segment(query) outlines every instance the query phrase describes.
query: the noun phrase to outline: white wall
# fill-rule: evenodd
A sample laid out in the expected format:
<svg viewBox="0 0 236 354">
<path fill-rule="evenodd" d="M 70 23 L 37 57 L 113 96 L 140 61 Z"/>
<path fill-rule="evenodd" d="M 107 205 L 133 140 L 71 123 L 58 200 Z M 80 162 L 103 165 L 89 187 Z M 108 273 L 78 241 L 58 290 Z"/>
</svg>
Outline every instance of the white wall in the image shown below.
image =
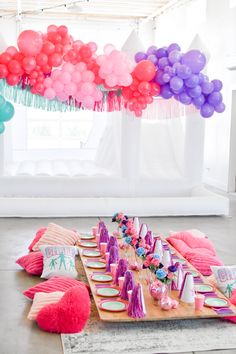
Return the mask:
<svg viewBox="0 0 236 354">
<path fill-rule="evenodd" d="M 236 74 L 226 69 L 225 59 L 226 55 L 236 51 L 236 8 L 230 8 L 228 0 L 221 1 L 211 0 L 196 0 L 183 7 L 183 6 L 164 14 L 156 20 L 155 44 L 159 46 L 164 46 L 174 42 L 179 43 L 183 51 L 186 51 L 195 35 L 199 34 L 204 43 L 204 46 L 210 54 L 210 59 L 207 65 L 207 74 L 211 79 L 218 78 L 222 80 L 224 84 L 223 94 L 227 109 L 223 114 L 216 114 L 211 118 L 206 120 L 205 128 L 204 171 L 203 180 L 207 183 L 227 191 L 233 188 L 229 184 L 230 143 L 231 111 L 231 95 L 232 85 L 236 86 Z"/>
</svg>

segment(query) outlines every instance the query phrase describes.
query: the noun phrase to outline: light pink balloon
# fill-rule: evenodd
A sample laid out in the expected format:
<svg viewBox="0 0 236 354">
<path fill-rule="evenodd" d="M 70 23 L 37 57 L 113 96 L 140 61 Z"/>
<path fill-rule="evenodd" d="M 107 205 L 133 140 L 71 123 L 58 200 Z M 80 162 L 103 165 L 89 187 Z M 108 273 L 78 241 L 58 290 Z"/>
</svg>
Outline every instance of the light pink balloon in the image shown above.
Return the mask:
<svg viewBox="0 0 236 354">
<path fill-rule="evenodd" d="M 113 71 L 113 62 L 108 60 L 107 58 L 106 60 L 104 60 L 100 68 L 103 73 L 107 74 L 111 74 Z"/>
<path fill-rule="evenodd" d="M 92 109 L 94 106 L 94 99 L 93 97 L 88 95 L 89 96 L 84 96 L 82 102 L 83 107 L 88 109 Z"/>
<path fill-rule="evenodd" d="M 9 46 L 6 50 L 6 52 L 10 54 L 11 56 L 15 55 L 18 51 L 17 51 L 16 47 L 12 46 Z"/>
<path fill-rule="evenodd" d="M 77 83 L 79 83 L 81 80 L 81 73 L 79 71 L 75 71 L 72 76 L 72 82 Z"/>
<path fill-rule="evenodd" d="M 81 86 L 81 91 L 82 91 L 84 95 L 92 95 L 96 87 L 96 85 L 88 82 L 84 83 Z"/>
<path fill-rule="evenodd" d="M 77 87 L 75 83 L 71 82 L 70 83 L 65 85 L 64 87 L 64 91 L 67 95 L 71 96 L 75 95 L 76 91 L 77 91 Z"/>
<path fill-rule="evenodd" d="M 105 79 L 105 83 L 108 85 L 106 86 L 113 87 L 117 85 L 117 76 L 113 74 L 108 75 Z"/>
<path fill-rule="evenodd" d="M 86 64 L 83 62 L 81 62 L 75 65 L 75 70 L 81 72 L 85 71 L 87 68 Z"/>
<path fill-rule="evenodd" d="M 47 88 L 44 93 L 44 97 L 45 97 L 50 100 L 54 99 L 56 97 L 56 93 L 54 89 L 52 88 Z"/>
<path fill-rule="evenodd" d="M 100 67 L 105 59 L 106 61 L 106 56 L 104 55 L 100 55 L 96 58 L 96 62 Z"/>
<path fill-rule="evenodd" d="M 93 53 L 95 53 L 97 49 L 97 44 L 94 42 L 90 42 L 87 44 Z"/>
<path fill-rule="evenodd" d="M 93 96 L 95 101 L 97 102 L 102 100 L 103 96 L 103 93 L 99 90 L 97 88 Z"/>
<path fill-rule="evenodd" d="M 128 73 L 127 72 L 127 67 L 125 63 L 124 62 L 116 63 L 115 61 L 113 71 L 116 75 L 120 75 Z"/>
<path fill-rule="evenodd" d="M 60 77 L 60 81 L 64 84 L 68 84 L 71 80 L 71 74 L 67 72 L 62 72 Z"/>
<path fill-rule="evenodd" d="M 68 96 L 65 92 L 61 92 L 57 94 L 57 99 L 62 102 L 67 101 L 69 97 Z"/>
<path fill-rule="evenodd" d="M 104 52 L 107 56 L 108 55 L 113 51 L 115 50 L 115 49 L 114 45 L 110 44 L 106 44 L 104 47 Z"/>
<path fill-rule="evenodd" d="M 128 73 L 127 73 L 124 75 L 119 77 L 118 80 L 118 84 L 121 86 L 129 86 L 131 85 L 133 80 L 132 76 Z"/>
<path fill-rule="evenodd" d="M 64 90 L 64 86 L 62 82 L 58 80 L 57 80 L 53 82 L 52 86 L 55 91 L 57 94 L 63 92 Z"/>
<path fill-rule="evenodd" d="M 120 51 L 116 50 L 112 51 L 109 55 L 109 59 L 113 61 L 119 60 L 120 62 L 123 58 L 123 57 Z"/>
<path fill-rule="evenodd" d="M 69 63 L 65 63 L 62 68 L 63 71 L 66 72 L 73 73 L 75 69 L 75 66 L 72 64 L 68 62 Z"/>
<path fill-rule="evenodd" d="M 85 70 L 87 71 L 82 72 L 82 80 L 85 82 L 93 82 L 95 78 L 95 76 L 93 72 L 89 70 Z"/>
<path fill-rule="evenodd" d="M 48 78 L 45 78 L 43 83 L 46 88 L 52 87 L 53 81 L 50 77 L 46 77 Z"/>
<path fill-rule="evenodd" d="M 76 95 L 75 96 L 77 102 L 82 102 L 84 95 L 82 91 L 77 91 Z"/>
<path fill-rule="evenodd" d="M 103 79 L 105 79 L 107 75 L 107 74 L 103 72 L 101 68 L 99 70 L 99 77 Z"/>
<path fill-rule="evenodd" d="M 61 74 L 61 71 L 58 69 L 56 69 L 52 71 L 51 76 L 52 80 L 56 80 Z"/>
</svg>

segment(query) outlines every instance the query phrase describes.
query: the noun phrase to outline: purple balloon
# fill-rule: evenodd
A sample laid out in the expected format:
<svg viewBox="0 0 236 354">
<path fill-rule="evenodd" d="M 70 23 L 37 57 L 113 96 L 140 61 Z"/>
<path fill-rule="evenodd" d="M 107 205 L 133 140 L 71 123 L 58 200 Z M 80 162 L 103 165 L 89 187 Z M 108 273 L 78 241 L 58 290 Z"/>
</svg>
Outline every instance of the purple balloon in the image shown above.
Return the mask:
<svg viewBox="0 0 236 354">
<path fill-rule="evenodd" d="M 222 81 L 217 79 L 213 79 L 215 80 L 212 80 L 212 82 L 214 86 L 214 91 L 220 91 L 222 89 L 223 85 Z"/>
<path fill-rule="evenodd" d="M 214 112 L 214 107 L 211 105 L 207 103 L 205 103 L 201 106 L 200 113 L 204 118 L 208 118 L 212 116 Z"/>
<path fill-rule="evenodd" d="M 204 82 L 208 82 L 209 80 L 208 76 L 201 73 L 200 72 L 198 76 L 199 78 L 199 84 L 203 83 Z"/>
<path fill-rule="evenodd" d="M 179 78 L 180 77 L 182 79 L 188 79 L 191 75 L 192 74 L 191 69 L 187 66 L 183 64 L 181 64 L 181 65 L 177 67 L 176 71 Z"/>
<path fill-rule="evenodd" d="M 190 88 L 193 88 L 197 86 L 199 82 L 199 78 L 198 75 L 194 74 L 192 74 L 189 78 L 185 80 L 185 85 Z"/>
<path fill-rule="evenodd" d="M 187 92 L 188 92 L 189 96 L 191 96 L 193 98 L 199 97 L 200 96 L 202 92 L 201 87 L 202 86 L 198 85 L 197 86 L 193 88 L 189 88 Z"/>
<path fill-rule="evenodd" d="M 161 85 L 164 85 L 165 83 L 163 80 L 163 72 L 162 70 L 158 70 L 156 75 L 154 79 L 155 82 Z"/>
<path fill-rule="evenodd" d="M 223 99 L 222 94 L 219 92 L 213 92 L 208 96 L 207 100 L 209 104 L 214 106 L 214 107 L 221 103 Z"/>
<path fill-rule="evenodd" d="M 224 103 L 222 102 L 220 103 L 216 106 L 215 105 L 215 110 L 217 113 L 221 113 L 224 112 L 226 107 Z"/>
<path fill-rule="evenodd" d="M 147 50 L 147 55 L 156 54 L 157 50 L 157 47 L 153 45 L 154 46 L 150 46 Z"/>
<path fill-rule="evenodd" d="M 160 93 L 161 95 L 164 99 L 170 99 L 173 95 L 172 90 L 171 92 L 169 84 L 166 84 L 162 86 L 161 87 Z"/>
<path fill-rule="evenodd" d="M 179 94 L 179 101 L 184 104 L 187 105 L 191 104 L 192 102 L 192 98 L 185 92 L 183 92 Z"/>
<path fill-rule="evenodd" d="M 193 73 L 199 73 L 204 67 L 206 63 L 206 59 L 205 55 L 198 50 L 191 50 L 182 56 L 182 64 L 189 66 Z"/>
<path fill-rule="evenodd" d="M 170 81 L 171 77 L 168 73 L 164 73 L 162 77 L 162 80 L 166 83 L 168 83 Z"/>
<path fill-rule="evenodd" d="M 175 74 L 175 70 L 176 72 L 175 68 L 174 68 L 170 66 L 165 66 L 164 71 L 166 73 L 170 75 L 170 76 L 174 76 Z"/>
<path fill-rule="evenodd" d="M 181 51 L 181 50 L 180 46 L 176 43 L 173 43 L 169 45 L 167 49 L 168 53 L 169 53 L 174 50 Z"/>
<path fill-rule="evenodd" d="M 158 66 L 160 69 L 164 69 L 164 67 L 169 65 L 169 62 L 167 57 L 163 57 L 159 59 L 158 62 Z"/>
<path fill-rule="evenodd" d="M 205 102 L 205 98 L 203 94 L 202 94 L 197 97 L 193 98 L 192 103 L 198 108 L 200 108 Z"/>
<path fill-rule="evenodd" d="M 162 48 L 157 49 L 156 53 L 155 53 L 158 59 L 159 58 L 166 57 L 168 56 L 168 52 L 167 51 L 164 47 Z"/>
<path fill-rule="evenodd" d="M 203 93 L 207 95 L 213 92 L 214 88 L 214 86 L 212 82 L 204 82 L 201 84 L 202 92 Z"/>
<path fill-rule="evenodd" d="M 176 76 L 175 76 L 171 78 L 170 83 L 170 87 L 172 90 L 177 92 L 181 90 L 183 86 L 183 80 L 180 78 Z"/>
<path fill-rule="evenodd" d="M 179 62 L 177 62 L 173 64 L 172 68 L 177 71 L 178 67 L 182 64 Z"/>
<path fill-rule="evenodd" d="M 137 63 L 143 60 L 147 59 L 147 54 L 143 52 L 139 52 L 135 54 L 135 60 Z"/>
<path fill-rule="evenodd" d="M 170 52 L 168 58 L 170 63 L 173 64 L 180 61 L 180 60 L 182 56 L 181 52 L 178 51 L 178 50 L 174 50 Z"/>
<path fill-rule="evenodd" d="M 151 61 L 155 66 L 158 62 L 158 60 L 156 56 L 157 55 L 151 54 L 149 56 L 148 54 L 147 60 Z"/>
</svg>

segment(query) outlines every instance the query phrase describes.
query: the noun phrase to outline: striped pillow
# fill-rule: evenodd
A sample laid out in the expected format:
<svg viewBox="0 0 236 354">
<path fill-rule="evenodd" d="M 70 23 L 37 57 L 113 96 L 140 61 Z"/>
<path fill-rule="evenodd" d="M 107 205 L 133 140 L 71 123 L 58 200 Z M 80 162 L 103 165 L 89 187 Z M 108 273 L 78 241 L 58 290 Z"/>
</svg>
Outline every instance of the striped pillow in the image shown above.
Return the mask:
<svg viewBox="0 0 236 354">
<path fill-rule="evenodd" d="M 56 224 L 52 223 L 50 223 L 47 228 L 45 232 L 39 240 L 33 247 L 33 251 L 38 251 L 40 246 L 43 245 L 75 245 L 76 241 L 78 240 L 78 236 L 76 232 L 71 230 L 66 229 Z"/>
<path fill-rule="evenodd" d="M 16 262 L 18 264 L 29 274 L 34 275 L 41 275 L 43 271 L 43 255 L 41 251 L 37 251 L 37 252 L 30 253 L 26 255 L 19 258 Z"/>
<path fill-rule="evenodd" d="M 45 232 L 48 229 L 45 227 L 41 227 L 36 233 L 36 234 L 33 240 L 29 246 L 28 247 L 29 251 L 32 251 L 34 246 L 39 240 Z"/>
<path fill-rule="evenodd" d="M 58 292 L 46 293 L 40 292 L 36 293 L 30 310 L 27 317 L 30 320 L 36 320 L 38 314 L 41 309 L 45 306 L 50 304 L 57 303 L 62 297 L 65 293 L 60 291 L 56 291 Z"/>
<path fill-rule="evenodd" d="M 48 280 L 38 284 L 36 286 L 32 287 L 22 293 L 30 299 L 33 299 L 36 293 L 41 292 L 47 293 L 51 293 L 56 291 L 60 291 L 64 292 L 70 288 L 74 286 L 87 287 L 84 283 L 79 281 L 72 278 L 55 276 Z"/>
</svg>

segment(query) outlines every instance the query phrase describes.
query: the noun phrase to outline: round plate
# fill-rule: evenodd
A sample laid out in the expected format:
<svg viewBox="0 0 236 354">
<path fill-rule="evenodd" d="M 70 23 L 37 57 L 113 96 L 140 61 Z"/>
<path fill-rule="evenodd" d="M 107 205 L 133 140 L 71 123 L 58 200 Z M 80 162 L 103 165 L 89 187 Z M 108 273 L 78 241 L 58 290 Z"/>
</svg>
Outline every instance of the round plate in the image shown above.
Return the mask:
<svg viewBox="0 0 236 354">
<path fill-rule="evenodd" d="M 91 240 L 95 238 L 94 236 L 88 233 L 80 233 L 79 237 L 80 237 L 81 240 Z"/>
<path fill-rule="evenodd" d="M 210 284 L 195 284 L 194 287 L 196 292 L 201 293 L 205 293 L 214 291 L 213 285 L 212 287 Z"/>
<path fill-rule="evenodd" d="M 106 268 L 106 263 L 101 261 L 87 261 L 86 263 L 86 267 L 91 268 L 97 269 L 101 269 Z"/>
<path fill-rule="evenodd" d="M 228 307 L 229 305 L 228 301 L 226 299 L 220 298 L 208 297 L 210 298 L 206 298 L 204 304 L 205 306 L 210 307 L 220 308 L 221 307 Z"/>
<path fill-rule="evenodd" d="M 118 312 L 125 311 L 127 307 L 125 302 L 124 302 L 121 300 L 111 301 L 113 300 L 103 300 L 99 305 L 100 309 L 111 312 Z"/>
<path fill-rule="evenodd" d="M 199 275 L 200 274 L 196 271 L 190 269 L 186 269 L 185 271 L 191 273 L 193 277 L 198 277 Z"/>
<path fill-rule="evenodd" d="M 89 250 L 83 250 L 82 255 L 86 257 L 100 257 L 101 255 L 100 251 L 95 250 L 91 250 L 87 249 Z"/>
<path fill-rule="evenodd" d="M 120 293 L 118 289 L 110 287 L 106 287 L 102 288 L 98 288 L 96 292 L 98 296 L 107 297 L 114 297 L 119 296 Z"/>
<path fill-rule="evenodd" d="M 96 248 L 97 246 L 98 245 L 94 242 L 88 241 L 80 241 L 79 244 L 79 246 L 83 247 L 92 248 Z"/>
<path fill-rule="evenodd" d="M 91 276 L 91 280 L 99 282 L 109 282 L 113 280 L 111 279 L 113 279 L 111 275 L 105 274 L 92 274 Z"/>
</svg>

